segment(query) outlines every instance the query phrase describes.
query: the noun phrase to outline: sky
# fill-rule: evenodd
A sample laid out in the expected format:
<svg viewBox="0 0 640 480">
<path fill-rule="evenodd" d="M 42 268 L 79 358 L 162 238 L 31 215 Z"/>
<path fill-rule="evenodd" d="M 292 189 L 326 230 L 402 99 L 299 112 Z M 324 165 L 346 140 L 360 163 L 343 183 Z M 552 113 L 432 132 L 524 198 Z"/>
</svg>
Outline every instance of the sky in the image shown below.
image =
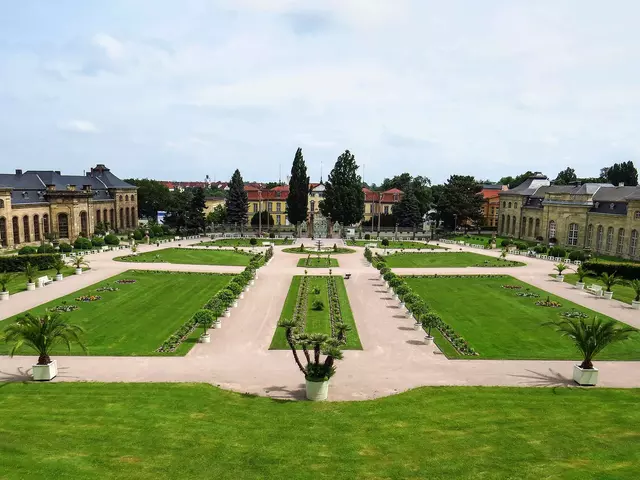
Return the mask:
<svg viewBox="0 0 640 480">
<path fill-rule="evenodd" d="M 374 183 L 405 171 L 442 183 L 453 173 L 493 180 L 530 170 L 542 172 L 552 177 L 569 165 L 581 176 L 597 176 L 601 167 L 638 158 L 640 151 L 640 30 L 640 2 L 588 0 L 482 0 L 180 0 L 25 0 L 2 3 L 0 19 L 0 171 L 52 169 L 75 175 L 101 162 L 122 178 L 135 177 L 168 180 L 227 180 L 238 167 L 246 180 L 269 181 L 288 174 L 296 149 L 301 146 L 312 180 L 319 180 L 321 165 L 325 177 L 338 156 L 347 148 L 355 155 L 365 181 Z"/>
</svg>

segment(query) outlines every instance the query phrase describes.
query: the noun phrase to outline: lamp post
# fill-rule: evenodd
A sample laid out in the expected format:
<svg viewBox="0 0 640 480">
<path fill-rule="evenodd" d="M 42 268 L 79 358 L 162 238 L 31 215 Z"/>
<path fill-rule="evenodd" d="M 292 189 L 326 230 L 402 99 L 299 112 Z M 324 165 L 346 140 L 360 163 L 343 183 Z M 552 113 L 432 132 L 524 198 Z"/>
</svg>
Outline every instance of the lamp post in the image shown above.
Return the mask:
<svg viewBox="0 0 640 480">
<path fill-rule="evenodd" d="M 261 206 L 262 200 L 261 190 L 258 190 L 259 204 L 259 209 L 258 207 L 259 213 L 259 237 L 261 237 L 261 218 L 262 210 Z"/>
<path fill-rule="evenodd" d="M 454 235 L 457 231 L 457 214 L 452 215 L 454 216 Z"/>
</svg>

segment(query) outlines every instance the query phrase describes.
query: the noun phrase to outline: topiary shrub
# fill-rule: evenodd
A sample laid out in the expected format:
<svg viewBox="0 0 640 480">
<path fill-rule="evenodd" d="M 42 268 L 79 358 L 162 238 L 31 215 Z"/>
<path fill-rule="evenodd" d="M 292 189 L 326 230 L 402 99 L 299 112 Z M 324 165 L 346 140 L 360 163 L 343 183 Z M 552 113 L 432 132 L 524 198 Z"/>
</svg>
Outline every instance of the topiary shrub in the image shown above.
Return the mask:
<svg viewBox="0 0 640 480">
<path fill-rule="evenodd" d="M 16 272 L 23 271 L 25 266 L 27 263 L 39 270 L 45 270 L 53 268 L 57 260 L 61 258 L 59 254 L 47 254 L 19 255 L 4 256 L 0 256 L 0 272 Z"/>
<path fill-rule="evenodd" d="M 32 255 L 38 253 L 37 248 L 32 246 L 25 246 L 21 248 L 20 248 L 18 252 L 19 255 Z"/>
<path fill-rule="evenodd" d="M 37 252 L 39 254 L 51 253 L 55 253 L 55 249 L 52 245 L 48 244 L 45 244 L 38 247 Z"/>
<path fill-rule="evenodd" d="M 389 240 L 387 238 L 383 238 L 381 242 L 381 245 L 384 247 L 388 247 L 389 245 Z"/>
<path fill-rule="evenodd" d="M 539 245 L 533 248 L 534 253 L 535 252 L 541 254 L 545 254 L 547 251 L 547 247 L 542 245 Z"/>
<path fill-rule="evenodd" d="M 512 241 L 509 239 L 503 239 L 500 244 L 502 246 L 500 247 L 505 247 L 505 248 L 510 246 L 511 244 L 512 246 Z"/>
<path fill-rule="evenodd" d="M 369 233 L 367 233 L 364 235 L 364 239 L 366 240 L 370 240 L 371 237 Z"/>
<path fill-rule="evenodd" d="M 62 241 L 59 245 L 59 251 L 63 253 L 68 253 L 72 251 L 72 247 L 69 243 L 63 242 Z"/>
<path fill-rule="evenodd" d="M 321 300 L 317 299 L 312 302 L 312 310 L 316 311 L 320 311 L 324 310 L 324 304 Z"/>
<path fill-rule="evenodd" d="M 134 240 L 139 241 L 143 239 L 144 235 L 142 231 L 138 229 L 133 232 L 133 236 Z"/>
<path fill-rule="evenodd" d="M 99 248 L 104 246 L 105 245 L 105 241 L 104 238 L 100 237 L 93 237 L 91 240 L 91 242 L 93 246 Z"/>
<path fill-rule="evenodd" d="M 584 262 L 586 259 L 586 254 L 584 251 L 580 250 L 574 250 L 569 253 L 569 259 L 573 261 L 579 261 Z"/>
<path fill-rule="evenodd" d="M 273 239 L 275 238 L 275 234 L 274 232 L 270 232 L 269 234 L 269 238 Z"/>
<path fill-rule="evenodd" d="M 237 283 L 233 282 L 230 282 L 227 288 L 229 290 L 233 293 L 235 299 L 242 291 L 243 287 Z"/>
<path fill-rule="evenodd" d="M 92 245 L 91 240 L 85 237 L 79 237 L 75 240 L 74 244 L 74 248 L 80 250 L 84 250 L 91 249 Z"/>
<path fill-rule="evenodd" d="M 566 255 L 566 251 L 564 248 L 555 246 L 557 247 L 551 247 L 548 252 L 548 255 L 553 257 L 557 257 L 564 258 Z"/>
<path fill-rule="evenodd" d="M 108 245 L 115 246 L 119 245 L 120 241 L 119 237 L 113 234 L 109 234 L 104 237 L 104 242 Z"/>
<path fill-rule="evenodd" d="M 520 242 L 515 242 L 515 245 L 518 250 L 523 251 L 528 250 L 528 245 L 526 242 L 518 241 Z"/>
</svg>

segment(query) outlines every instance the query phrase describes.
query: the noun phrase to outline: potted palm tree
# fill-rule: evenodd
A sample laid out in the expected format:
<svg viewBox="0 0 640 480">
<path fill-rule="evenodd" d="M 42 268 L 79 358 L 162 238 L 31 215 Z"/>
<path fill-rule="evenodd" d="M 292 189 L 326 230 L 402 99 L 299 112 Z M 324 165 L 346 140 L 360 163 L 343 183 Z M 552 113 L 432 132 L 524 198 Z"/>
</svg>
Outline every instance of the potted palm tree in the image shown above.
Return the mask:
<svg viewBox="0 0 640 480">
<path fill-rule="evenodd" d="M 335 361 L 343 358 L 339 339 L 331 339 L 328 335 L 319 333 L 311 334 L 297 334 L 298 325 L 295 319 L 284 319 L 279 322 L 279 327 L 285 329 L 286 338 L 293 355 L 296 364 L 305 377 L 306 383 L 306 396 L 308 400 L 317 401 L 326 400 L 328 396 L 329 380 L 334 375 L 336 370 L 334 365 Z M 297 351 L 298 345 L 302 348 L 307 366 L 303 366 Z M 321 361 L 321 355 L 325 355 L 324 361 Z"/>
<path fill-rule="evenodd" d="M 612 287 L 620 282 L 620 278 L 616 277 L 615 273 L 611 274 L 604 272 L 601 276 L 602 282 L 606 288 L 603 294 L 606 299 L 611 300 L 613 295 Z"/>
<path fill-rule="evenodd" d="M 577 384 L 585 386 L 592 386 L 597 384 L 599 371 L 593 365 L 592 361 L 597 354 L 610 344 L 625 340 L 637 332 L 636 328 L 620 324 L 613 320 L 601 320 L 596 318 L 588 324 L 584 319 L 567 319 L 555 322 L 549 322 L 560 334 L 569 338 L 584 357 L 582 363 L 574 366 L 573 379 Z"/>
<path fill-rule="evenodd" d="M 633 289 L 635 293 L 635 297 L 632 301 L 632 308 L 635 309 L 640 309 L 640 280 L 636 279 L 634 279 L 634 280 L 630 282 L 630 285 Z"/>
<path fill-rule="evenodd" d="M 576 289 L 583 290 L 585 286 L 584 280 L 586 276 L 591 275 L 589 274 L 593 273 L 587 270 L 581 265 L 576 269 L 576 273 L 578 276 L 578 280 L 575 285 Z"/>
<path fill-rule="evenodd" d="M 28 346 L 38 353 L 38 363 L 32 367 L 33 380 L 46 381 L 53 379 L 57 374 L 57 361 L 50 358 L 50 354 L 56 345 L 64 343 L 70 351 L 71 343 L 77 343 L 85 353 L 87 349 L 80 339 L 80 335 L 84 330 L 79 326 L 66 323 L 58 311 L 37 317 L 29 313 L 18 318 L 15 323 L 8 325 L 1 336 L 6 343 L 14 343 L 10 351 L 10 356 L 14 356 L 22 346 Z"/>
<path fill-rule="evenodd" d="M 61 257 L 57 257 L 54 261 L 52 266 L 56 271 L 55 281 L 59 281 L 63 280 L 63 276 L 62 271 L 66 265 L 62 259 Z"/>
<path fill-rule="evenodd" d="M 27 291 L 31 291 L 35 290 L 35 286 L 34 279 L 37 273 L 38 269 L 33 265 L 29 262 L 26 262 L 23 268 L 24 273 L 27 280 L 27 286 L 26 284 Z"/>
<path fill-rule="evenodd" d="M 433 337 L 431 334 L 431 328 L 436 327 L 440 321 L 440 317 L 436 314 L 431 312 L 423 316 L 422 321 L 422 327 L 427 329 L 427 334 L 425 337 L 425 344 L 430 346 L 433 342 Z"/>
<path fill-rule="evenodd" d="M 554 268 L 558 273 L 556 276 L 556 280 L 559 282 L 564 282 L 564 277 L 563 272 L 569 268 L 568 266 L 562 263 L 560 263 L 556 265 L 555 264 Z"/>
<path fill-rule="evenodd" d="M 16 275 L 12 273 L 5 272 L 0 274 L 0 301 L 9 300 L 9 294 L 7 286 Z"/>
<path fill-rule="evenodd" d="M 82 267 L 84 266 L 88 266 L 88 262 L 85 261 L 84 256 L 77 256 L 72 260 L 71 265 L 76 268 L 75 269 L 75 274 L 80 276 L 83 272 Z"/>
</svg>

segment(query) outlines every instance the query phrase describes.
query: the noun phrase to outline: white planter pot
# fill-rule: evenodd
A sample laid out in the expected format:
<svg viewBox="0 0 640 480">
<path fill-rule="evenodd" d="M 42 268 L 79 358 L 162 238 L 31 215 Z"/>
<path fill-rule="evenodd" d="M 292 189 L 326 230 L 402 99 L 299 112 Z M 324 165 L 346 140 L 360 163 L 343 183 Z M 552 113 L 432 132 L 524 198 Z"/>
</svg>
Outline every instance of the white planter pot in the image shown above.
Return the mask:
<svg viewBox="0 0 640 480">
<path fill-rule="evenodd" d="M 382 280 L 383 275 L 381 273 L 379 276 L 379 280 Z"/>
<path fill-rule="evenodd" d="M 243 290 L 245 293 L 249 291 L 249 285 L 245 286 Z"/>
<path fill-rule="evenodd" d="M 411 318 L 412 316 L 412 312 L 408 310 L 407 310 L 406 314 L 406 318 Z"/>
<path fill-rule="evenodd" d="M 558 274 L 556 277 L 556 281 L 560 282 L 564 282 L 564 275 Z"/>
<path fill-rule="evenodd" d="M 306 399 L 313 401 L 323 401 L 327 399 L 328 395 L 329 381 L 316 382 L 312 381 L 306 380 Z"/>
<path fill-rule="evenodd" d="M 398 295 L 395 293 L 394 293 L 392 298 L 393 298 L 394 301 L 398 301 L 399 299 Z"/>
<path fill-rule="evenodd" d="M 244 299 L 244 291 L 241 291 L 239 295 L 239 299 Z M 236 306 L 238 305 L 233 305 Z"/>
<path fill-rule="evenodd" d="M 221 329 L 222 327 L 222 323 L 221 321 L 217 321 L 213 323 L 213 328 L 216 329 Z"/>
<path fill-rule="evenodd" d="M 75 270 L 75 274 L 77 275 L 81 275 L 83 273 L 81 268 L 76 268 Z"/>
<path fill-rule="evenodd" d="M 612 291 L 606 292 L 608 291 L 604 291 L 603 294 L 604 298 L 608 300 L 610 300 L 612 299 L 613 293 Z"/>
<path fill-rule="evenodd" d="M 236 300 L 234 300 L 232 305 L 233 305 L 234 308 L 238 307 L 238 301 Z"/>
<path fill-rule="evenodd" d="M 251 281 L 250 279 L 250 285 L 253 286 L 254 286 L 255 282 L 256 281 L 252 279 Z"/>
<path fill-rule="evenodd" d="M 399 307 L 401 310 L 405 308 L 405 306 L 404 302 L 400 302 L 399 305 Z"/>
<path fill-rule="evenodd" d="M 202 334 L 199 338 L 199 343 L 210 343 L 210 334 L 208 333 L 206 334 Z"/>
<path fill-rule="evenodd" d="M 418 331 L 422 329 L 422 324 L 420 323 L 414 323 L 415 324 L 413 326 L 414 330 Z"/>
<path fill-rule="evenodd" d="M 38 381 L 48 381 L 52 379 L 57 376 L 58 371 L 57 366 L 57 361 L 53 360 L 47 365 L 33 365 L 32 370 L 33 380 Z"/>
<path fill-rule="evenodd" d="M 3 291 L 1 292 L 0 293 L 0 301 L 4 301 L 9 299 L 9 292 L 7 291 Z"/>
<path fill-rule="evenodd" d="M 584 290 L 585 284 L 586 283 L 581 282 L 577 282 L 576 281 L 575 288 L 580 290 Z"/>
<path fill-rule="evenodd" d="M 26 285 L 27 291 L 31 291 L 35 290 L 36 286 L 35 283 L 27 283 Z"/>
<path fill-rule="evenodd" d="M 633 300 L 632 303 L 632 308 L 635 309 L 640 310 L 640 301 L 637 301 Z"/>
<path fill-rule="evenodd" d="M 426 345 L 431 345 L 433 342 L 434 337 L 432 336 L 427 335 L 424 340 Z"/>
<path fill-rule="evenodd" d="M 224 315 L 227 319 L 228 318 L 231 316 L 231 313 L 229 309 L 227 309 L 226 311 L 225 309 Z"/>
<path fill-rule="evenodd" d="M 584 386 L 593 386 L 597 384 L 599 371 L 597 368 L 589 369 L 583 369 L 578 365 L 574 365 L 573 376 L 573 380 L 578 384 Z"/>
<path fill-rule="evenodd" d="M 62 281 L 63 279 L 63 274 L 56 274 L 55 277 L 55 281 Z"/>
</svg>

